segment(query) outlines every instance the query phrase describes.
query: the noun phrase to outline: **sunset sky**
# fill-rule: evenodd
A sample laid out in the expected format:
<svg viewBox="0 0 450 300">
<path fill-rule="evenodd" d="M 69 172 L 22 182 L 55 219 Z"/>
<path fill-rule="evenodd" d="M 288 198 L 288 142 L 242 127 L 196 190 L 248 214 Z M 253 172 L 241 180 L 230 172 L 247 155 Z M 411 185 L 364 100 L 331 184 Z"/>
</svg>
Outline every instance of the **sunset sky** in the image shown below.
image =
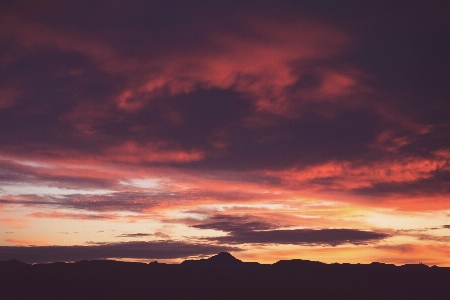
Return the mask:
<svg viewBox="0 0 450 300">
<path fill-rule="evenodd" d="M 420 263 L 450 267 L 450 1 L 268 1 L 23 1 L 0 1 L 0 260 L 18 259 L 27 263 L 100 259 L 175 262 L 228 251 L 241 260 L 267 263 L 296 258 L 328 262 L 369 263 L 373 261 L 398 264 Z"/>
</svg>

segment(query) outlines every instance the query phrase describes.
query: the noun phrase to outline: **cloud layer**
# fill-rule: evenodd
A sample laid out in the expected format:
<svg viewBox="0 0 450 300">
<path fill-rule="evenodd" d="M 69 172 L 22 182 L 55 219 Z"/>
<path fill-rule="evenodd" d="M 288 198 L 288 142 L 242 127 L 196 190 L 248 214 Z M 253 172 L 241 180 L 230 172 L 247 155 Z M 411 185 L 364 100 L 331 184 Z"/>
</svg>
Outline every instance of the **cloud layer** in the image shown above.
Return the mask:
<svg viewBox="0 0 450 300">
<path fill-rule="evenodd" d="M 361 2 L 229 1 L 222 3 L 191 0 L 182 2 L 154 1 L 150 3 L 61 1 L 6 1 L 0 5 L 0 214 L 0 245 L 7 247 L 34 240 L 46 244 L 82 245 L 91 240 L 117 245 L 119 239 L 140 238 L 152 244 L 157 237 L 166 237 L 171 244 L 196 239 L 199 244 L 214 241 L 225 246 L 244 244 L 248 253 L 259 253 L 277 244 L 285 252 L 290 246 L 344 245 L 372 251 L 365 244 L 374 242 L 387 246 L 416 243 L 421 247 L 441 246 L 443 230 L 429 230 L 421 237 L 390 235 L 400 229 L 432 228 L 449 222 L 450 130 L 448 35 L 449 21 L 445 1 L 411 1 L 406 5 L 391 1 Z M 80 234 L 59 242 L 55 227 Z M 91 228 L 106 232 L 98 237 Z M 107 236 L 107 229 L 117 231 Z"/>
<path fill-rule="evenodd" d="M 118 258 L 139 259 L 170 259 L 184 257 L 215 254 L 224 251 L 238 251 L 241 249 L 234 247 L 229 247 L 204 244 L 197 244 L 169 241 L 161 241 L 157 242 L 132 242 L 101 244 L 86 245 L 80 246 L 32 246 L 24 247 L 20 246 L 12 247 L 0 246 L 0 260 L 7 260 L 16 259 L 28 263 L 40 263 L 65 261 L 97 260 Z"/>
</svg>

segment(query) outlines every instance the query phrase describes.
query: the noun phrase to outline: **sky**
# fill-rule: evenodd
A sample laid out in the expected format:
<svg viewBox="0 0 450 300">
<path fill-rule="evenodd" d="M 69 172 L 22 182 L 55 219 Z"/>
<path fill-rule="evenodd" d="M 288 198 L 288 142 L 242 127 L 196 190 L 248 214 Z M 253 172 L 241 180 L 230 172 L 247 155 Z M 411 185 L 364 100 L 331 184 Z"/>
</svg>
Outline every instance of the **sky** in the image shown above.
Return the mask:
<svg viewBox="0 0 450 300">
<path fill-rule="evenodd" d="M 173 262 L 207 257 L 226 250 L 241 260 L 272 263 L 282 259 L 304 259 L 333 263 L 369 263 L 375 261 L 399 265 L 419 262 L 431 265 L 450 266 L 450 29 L 449 1 L 268 1 L 78 1 L 19 1 L 0 1 L 0 261 L 15 258 L 28 263 L 106 259 Z"/>
</svg>

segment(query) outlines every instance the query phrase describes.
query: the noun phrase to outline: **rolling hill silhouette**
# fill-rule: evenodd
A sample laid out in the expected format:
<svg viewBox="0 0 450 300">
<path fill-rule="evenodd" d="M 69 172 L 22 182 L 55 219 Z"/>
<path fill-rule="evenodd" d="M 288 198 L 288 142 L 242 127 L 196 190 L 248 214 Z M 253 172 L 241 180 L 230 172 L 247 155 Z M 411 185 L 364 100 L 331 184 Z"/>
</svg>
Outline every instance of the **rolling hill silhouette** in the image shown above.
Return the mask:
<svg viewBox="0 0 450 300">
<path fill-rule="evenodd" d="M 180 264 L 151 263 L 147 264 L 107 260 L 95 261 L 82 261 L 74 263 L 57 263 L 29 265 L 16 260 L 0 262 L 0 299 L 247 299 L 379 299 L 450 299 L 450 291 L 448 284 L 450 277 L 450 268 L 430 267 L 421 264 L 400 266 L 380 263 L 364 264 L 327 264 L 305 260 L 283 260 L 271 265 L 243 262 L 225 251 L 207 259 L 187 260 Z"/>
</svg>

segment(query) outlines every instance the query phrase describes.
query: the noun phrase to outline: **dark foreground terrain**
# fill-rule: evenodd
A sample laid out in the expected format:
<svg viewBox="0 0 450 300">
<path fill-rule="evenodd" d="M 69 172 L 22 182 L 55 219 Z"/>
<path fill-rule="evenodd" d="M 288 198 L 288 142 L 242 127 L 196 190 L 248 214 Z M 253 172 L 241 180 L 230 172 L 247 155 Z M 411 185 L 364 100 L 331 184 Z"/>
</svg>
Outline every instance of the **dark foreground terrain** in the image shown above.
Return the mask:
<svg viewBox="0 0 450 300">
<path fill-rule="evenodd" d="M 398 266 L 373 263 L 369 265 L 329 264 L 300 260 L 280 261 L 272 265 L 261 265 L 257 263 L 244 263 L 227 253 L 222 253 L 206 260 L 186 261 L 179 265 L 155 263 L 146 264 L 111 261 L 83 261 L 75 263 L 58 263 L 29 265 L 16 261 L 0 262 L 0 299 L 167 299 L 360 299 L 450 299 L 450 268 L 429 267 L 425 265 L 412 265 Z"/>
</svg>

